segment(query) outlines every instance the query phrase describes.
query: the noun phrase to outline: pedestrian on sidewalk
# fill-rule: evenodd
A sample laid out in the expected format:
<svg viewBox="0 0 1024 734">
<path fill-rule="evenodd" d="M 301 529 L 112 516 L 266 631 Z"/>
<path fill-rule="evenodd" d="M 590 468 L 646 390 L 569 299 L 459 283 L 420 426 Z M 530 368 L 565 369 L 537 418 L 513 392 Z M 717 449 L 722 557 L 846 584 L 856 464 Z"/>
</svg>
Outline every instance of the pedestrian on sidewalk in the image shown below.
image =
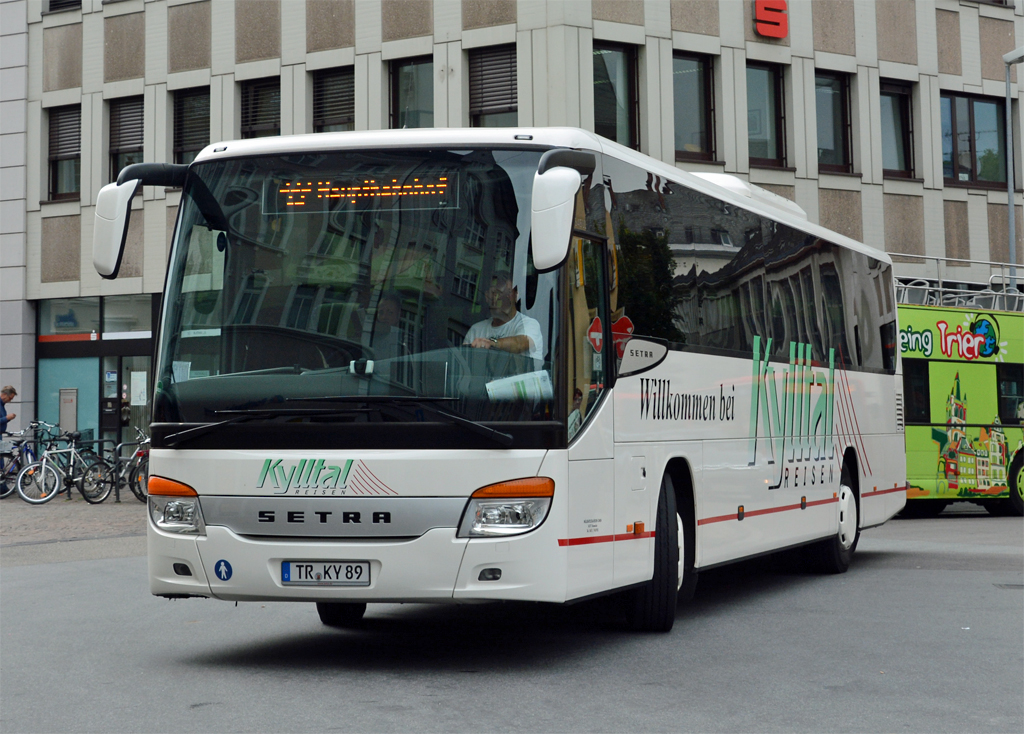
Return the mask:
<svg viewBox="0 0 1024 734">
<path fill-rule="evenodd" d="M 0 389 L 0 434 L 7 432 L 8 423 L 16 417 L 15 413 L 8 414 L 6 410 L 6 403 L 11 402 L 17 394 L 16 389 L 12 386 L 8 385 Z"/>
</svg>

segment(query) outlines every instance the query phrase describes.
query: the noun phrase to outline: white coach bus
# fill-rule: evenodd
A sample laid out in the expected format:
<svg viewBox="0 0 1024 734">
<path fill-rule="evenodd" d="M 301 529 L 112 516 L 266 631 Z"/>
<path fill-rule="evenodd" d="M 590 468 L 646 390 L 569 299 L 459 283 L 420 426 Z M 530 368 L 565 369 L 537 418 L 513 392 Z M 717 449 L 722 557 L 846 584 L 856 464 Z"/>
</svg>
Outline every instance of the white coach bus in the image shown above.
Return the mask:
<svg viewBox="0 0 1024 734">
<path fill-rule="evenodd" d="M 189 165 L 131 165 L 99 195 L 93 257 L 101 276 L 117 277 L 134 192 L 141 185 L 182 187 L 159 330 L 153 413 L 148 539 L 151 592 L 169 598 L 314 602 L 325 625 L 355 625 L 369 602 L 538 601 L 564 603 L 620 591 L 633 628 L 670 630 L 678 599 L 692 593 L 698 571 L 781 549 L 807 545 L 806 559 L 827 572 L 845 572 L 862 529 L 883 523 L 904 507 L 906 484 L 895 300 L 890 260 L 885 254 L 810 223 L 799 206 L 726 175 L 692 175 L 578 129 L 436 129 L 323 134 L 211 144 Z"/>
</svg>

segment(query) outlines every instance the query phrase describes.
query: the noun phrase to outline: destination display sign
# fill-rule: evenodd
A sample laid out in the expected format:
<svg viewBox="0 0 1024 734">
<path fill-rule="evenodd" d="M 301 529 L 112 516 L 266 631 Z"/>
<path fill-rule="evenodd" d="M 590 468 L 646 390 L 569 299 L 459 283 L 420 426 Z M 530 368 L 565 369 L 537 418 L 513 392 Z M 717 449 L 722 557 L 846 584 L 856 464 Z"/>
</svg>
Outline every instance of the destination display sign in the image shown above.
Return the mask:
<svg viewBox="0 0 1024 734">
<path fill-rule="evenodd" d="M 358 211 L 389 209 L 416 210 L 457 209 L 459 204 L 459 189 L 457 174 L 432 174 L 399 178 L 387 176 L 349 176 L 285 179 L 276 178 L 267 180 L 264 185 L 264 215 L 278 215 L 288 213 L 321 213 L 342 211 L 349 209 Z"/>
</svg>

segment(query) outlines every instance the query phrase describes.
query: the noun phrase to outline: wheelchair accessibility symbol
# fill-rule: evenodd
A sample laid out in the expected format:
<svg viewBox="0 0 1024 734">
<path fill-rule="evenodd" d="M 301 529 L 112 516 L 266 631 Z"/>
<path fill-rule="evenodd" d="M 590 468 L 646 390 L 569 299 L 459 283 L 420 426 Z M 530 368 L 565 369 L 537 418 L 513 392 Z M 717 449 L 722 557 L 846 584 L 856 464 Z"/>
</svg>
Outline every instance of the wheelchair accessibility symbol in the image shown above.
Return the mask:
<svg viewBox="0 0 1024 734">
<path fill-rule="evenodd" d="M 223 581 L 226 581 L 230 579 L 232 575 L 232 567 L 227 561 L 222 559 L 215 564 L 215 572 L 218 578 Z"/>
</svg>

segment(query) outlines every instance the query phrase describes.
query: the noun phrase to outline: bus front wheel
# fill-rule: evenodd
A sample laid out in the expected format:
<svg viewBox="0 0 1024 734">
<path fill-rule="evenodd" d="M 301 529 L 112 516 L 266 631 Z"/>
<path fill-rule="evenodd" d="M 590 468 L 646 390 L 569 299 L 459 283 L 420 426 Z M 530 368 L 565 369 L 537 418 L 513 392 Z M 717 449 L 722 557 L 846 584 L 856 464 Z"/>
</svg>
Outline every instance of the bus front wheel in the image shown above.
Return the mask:
<svg viewBox="0 0 1024 734">
<path fill-rule="evenodd" d="M 627 619 L 630 627 L 639 631 L 654 631 L 669 632 L 674 624 L 678 594 L 682 585 L 680 577 L 684 564 L 680 564 L 680 531 L 682 524 L 677 513 L 674 488 L 670 477 L 667 473 L 662 482 L 658 503 L 654 537 L 654 567 L 652 579 L 627 595 Z"/>
<path fill-rule="evenodd" d="M 317 602 L 316 609 L 323 625 L 340 628 L 352 628 L 359 625 L 364 615 L 366 608 L 366 603 L 351 603 Z"/>
</svg>

